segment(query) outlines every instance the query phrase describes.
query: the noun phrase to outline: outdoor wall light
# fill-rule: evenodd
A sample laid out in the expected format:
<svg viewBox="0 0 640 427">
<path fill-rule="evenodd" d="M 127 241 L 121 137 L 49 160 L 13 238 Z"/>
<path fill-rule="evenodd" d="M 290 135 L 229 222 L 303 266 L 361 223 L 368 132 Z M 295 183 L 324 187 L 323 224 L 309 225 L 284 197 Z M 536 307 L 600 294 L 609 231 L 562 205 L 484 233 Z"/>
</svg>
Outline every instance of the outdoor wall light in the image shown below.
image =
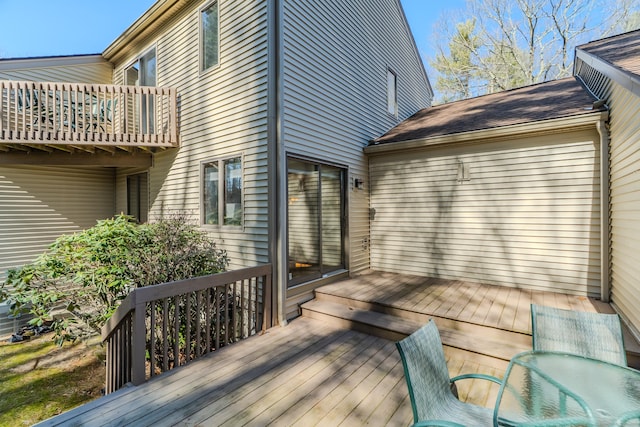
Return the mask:
<svg viewBox="0 0 640 427">
<path fill-rule="evenodd" d="M 359 178 L 356 178 L 354 181 L 355 188 L 360 189 L 361 189 L 364 187 L 364 183 L 363 179 Z"/>
</svg>

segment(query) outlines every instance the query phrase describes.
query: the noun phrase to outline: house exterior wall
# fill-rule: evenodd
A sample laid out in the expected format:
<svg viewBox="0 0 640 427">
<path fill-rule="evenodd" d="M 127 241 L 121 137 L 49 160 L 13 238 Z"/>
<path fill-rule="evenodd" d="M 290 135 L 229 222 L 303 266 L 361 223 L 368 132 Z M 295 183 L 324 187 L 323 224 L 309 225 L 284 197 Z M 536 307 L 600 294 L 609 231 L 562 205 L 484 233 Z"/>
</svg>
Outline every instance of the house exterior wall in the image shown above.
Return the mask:
<svg viewBox="0 0 640 427">
<path fill-rule="evenodd" d="M 313 2 L 298 0 L 285 0 L 282 9 L 282 70 L 281 79 L 283 114 L 281 135 L 282 147 L 280 162 L 281 174 L 286 176 L 286 156 L 296 156 L 342 167 L 348 169 L 347 186 L 347 267 L 351 273 L 369 268 L 369 224 L 368 165 L 363 149 L 371 139 L 380 135 L 419 109 L 430 105 L 432 96 L 427 79 L 400 4 L 397 0 L 342 0 L 331 2 Z M 387 73 L 389 69 L 397 75 L 399 111 L 397 117 L 387 112 Z M 298 302 L 312 297 L 312 287 L 303 292 L 293 291 L 297 295 L 286 304 L 289 316 L 295 309 Z M 354 187 L 354 179 L 363 179 L 364 187 L 360 189 Z M 286 182 L 281 191 L 286 195 Z M 286 211 L 286 202 L 280 208 Z M 286 258 L 286 249 L 282 255 Z"/>
<path fill-rule="evenodd" d="M 111 217 L 114 213 L 114 170 L 110 168 L 51 167 L 29 166 L 0 166 L 0 282 L 5 281 L 8 271 L 33 261 L 49 247 L 60 235 L 77 232 L 95 225 L 97 220 Z M 112 83 L 112 65 L 99 55 L 82 56 L 5 59 L 0 60 L 0 80 L 59 82 Z M 8 305 L 0 304 L 0 336 L 14 332 L 14 322 L 6 317 Z"/>
<path fill-rule="evenodd" d="M 90 55 L 86 56 L 53 57 L 26 59 L 14 59 L 0 60 L 0 80 L 18 80 L 48 82 L 71 82 L 92 83 L 111 84 L 113 72 L 112 65 L 99 55 Z"/>
<path fill-rule="evenodd" d="M 155 155 L 153 167 L 149 171 L 150 219 L 166 216 L 177 211 L 188 214 L 200 224 L 201 162 L 240 154 L 243 159 L 243 192 L 244 224 L 242 228 L 204 226 L 205 230 L 228 252 L 232 268 L 240 268 L 268 262 L 267 187 L 267 95 L 267 31 L 266 2 L 219 1 L 220 43 L 220 65 L 204 73 L 199 72 L 199 10 L 210 2 L 192 2 L 183 2 L 183 9 L 169 21 L 163 23 L 154 32 L 127 45 L 127 55 L 118 58 L 115 64 L 114 79 L 117 83 L 124 83 L 124 69 L 151 47 L 155 45 L 157 60 L 157 85 L 177 88 L 180 107 L 180 148 Z M 126 179 L 118 179 L 119 207 L 126 203 Z"/>
<path fill-rule="evenodd" d="M 0 247 L 0 281 L 5 280 L 7 270 L 31 262 L 46 249 L 60 235 L 76 232 L 94 226 L 97 220 L 111 217 L 114 213 L 114 170 L 110 168 L 56 167 L 24 166 L 1 166 L 0 171 Z"/>
<path fill-rule="evenodd" d="M 95 225 L 96 220 L 112 216 L 114 212 L 113 189 L 113 169 L 98 168 L 17 166 L 0 166 L 0 259 L 0 281 L 4 280 L 7 270 L 32 261 L 40 254 L 61 234 L 77 231 Z M 0 80 L 13 80 L 69 82 L 111 83 L 112 66 L 99 55 L 54 57 L 0 60 Z"/>
<path fill-rule="evenodd" d="M 525 137 L 499 142 L 478 141 L 477 145 L 435 147 L 421 151 L 387 153 L 370 157 L 371 203 L 375 216 L 371 223 L 372 269 L 378 270 L 539 290 L 549 290 L 572 294 L 598 296 L 600 291 L 600 269 L 599 136 L 595 130 L 543 136 Z"/>
<path fill-rule="evenodd" d="M 614 85 L 609 102 L 611 108 L 610 131 L 610 165 L 611 187 L 610 191 L 611 251 L 611 301 L 635 328 L 636 332 L 640 331 L 640 292 L 638 256 L 640 252 L 640 225 L 638 221 L 640 210 L 640 178 L 637 167 L 640 163 L 640 124 L 637 119 L 640 114 L 640 98 L 617 85 Z"/>
<path fill-rule="evenodd" d="M 637 279 L 640 275 L 640 267 L 637 262 L 640 251 L 640 226 L 637 221 L 640 210 L 640 177 L 637 172 L 640 161 L 640 123 L 638 119 L 640 112 L 640 97 L 613 79 L 619 75 L 619 71 L 600 70 L 580 60 L 576 60 L 576 72 L 595 95 L 599 98 L 605 100 L 610 109 L 609 134 L 610 204 L 609 208 L 610 224 L 610 300 L 629 326 L 635 330 L 636 336 L 640 336 L 640 284 Z"/>
</svg>

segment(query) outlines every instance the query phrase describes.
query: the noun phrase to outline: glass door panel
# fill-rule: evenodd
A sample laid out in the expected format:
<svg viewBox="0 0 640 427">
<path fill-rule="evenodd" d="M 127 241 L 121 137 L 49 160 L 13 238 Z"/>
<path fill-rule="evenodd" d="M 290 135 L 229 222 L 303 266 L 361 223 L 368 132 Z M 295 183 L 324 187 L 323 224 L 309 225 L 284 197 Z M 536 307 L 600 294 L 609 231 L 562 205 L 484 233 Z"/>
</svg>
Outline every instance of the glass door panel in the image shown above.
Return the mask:
<svg viewBox="0 0 640 427">
<path fill-rule="evenodd" d="M 319 168 L 315 165 L 295 160 L 289 160 L 288 165 L 288 233 L 289 261 L 289 281 L 296 281 L 302 277 L 312 277 L 319 276 L 320 270 L 320 256 L 317 243 L 319 239 L 318 232 L 320 221 L 318 182 L 319 182 Z"/>
<path fill-rule="evenodd" d="M 322 218 L 321 252 L 322 264 L 324 272 L 343 268 L 343 252 L 342 231 L 343 225 L 342 220 L 343 216 L 342 189 L 342 171 L 337 168 L 323 165 L 321 169 L 321 220 Z"/>
<path fill-rule="evenodd" d="M 288 245 L 289 267 L 289 286 L 322 277 L 324 274 L 344 267 L 343 231 L 344 205 L 344 172 L 339 168 L 292 159 L 288 159 Z"/>
</svg>

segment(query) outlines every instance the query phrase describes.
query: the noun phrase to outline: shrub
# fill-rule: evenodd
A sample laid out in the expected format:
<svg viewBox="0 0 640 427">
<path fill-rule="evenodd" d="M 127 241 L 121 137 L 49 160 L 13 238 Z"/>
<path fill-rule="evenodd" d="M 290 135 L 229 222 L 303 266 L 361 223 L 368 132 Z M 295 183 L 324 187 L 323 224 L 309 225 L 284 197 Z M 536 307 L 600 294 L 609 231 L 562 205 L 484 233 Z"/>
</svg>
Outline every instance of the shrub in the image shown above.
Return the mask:
<svg viewBox="0 0 640 427">
<path fill-rule="evenodd" d="M 96 226 L 79 233 L 61 236 L 50 246 L 49 250 L 40 256 L 32 263 L 8 272 L 7 280 L 0 287 L 0 300 L 10 299 L 14 314 L 28 312 L 34 316 L 32 323 L 40 325 L 53 319 L 53 311 L 60 310 L 68 312 L 73 316 L 56 317 L 52 324 L 58 343 L 78 338 L 79 326 L 89 327 L 92 331 L 99 331 L 104 323 L 133 288 L 220 272 L 228 266 L 226 251 L 217 249 L 215 243 L 205 233 L 189 223 L 186 214 L 177 214 L 153 223 L 140 225 L 136 224 L 131 217 L 121 215 L 111 219 L 99 221 Z"/>
</svg>

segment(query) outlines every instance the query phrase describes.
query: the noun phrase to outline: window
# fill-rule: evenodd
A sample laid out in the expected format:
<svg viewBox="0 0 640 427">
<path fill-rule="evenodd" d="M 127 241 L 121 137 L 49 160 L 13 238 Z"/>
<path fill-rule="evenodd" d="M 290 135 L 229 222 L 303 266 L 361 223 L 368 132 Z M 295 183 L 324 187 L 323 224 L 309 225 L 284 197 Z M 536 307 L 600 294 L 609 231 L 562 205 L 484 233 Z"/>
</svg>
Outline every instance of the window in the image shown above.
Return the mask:
<svg viewBox="0 0 640 427">
<path fill-rule="evenodd" d="M 156 72 L 157 68 L 156 51 L 154 47 L 139 57 L 135 62 L 125 69 L 125 84 L 136 86 L 156 86 Z M 135 108 L 128 110 L 127 122 L 131 127 L 130 132 L 137 133 L 150 134 L 154 133 L 155 123 L 155 113 L 154 97 L 142 93 L 137 100 Z"/>
<path fill-rule="evenodd" d="M 125 85 L 146 86 L 156 86 L 156 51 L 154 47 L 140 57 L 125 70 Z"/>
<path fill-rule="evenodd" d="M 219 64 L 219 18 L 218 3 L 217 1 L 210 4 L 201 10 L 200 22 L 201 34 L 201 70 L 205 71 Z"/>
<path fill-rule="evenodd" d="M 225 159 L 210 161 L 203 163 L 202 170 L 203 185 L 202 194 L 202 222 L 207 225 L 220 225 L 241 226 L 243 213 L 242 198 L 242 161 L 240 156 Z"/>
<path fill-rule="evenodd" d="M 391 70 L 387 70 L 387 109 L 388 113 L 397 116 L 398 114 L 397 91 L 397 77 L 395 73 Z"/>
</svg>

